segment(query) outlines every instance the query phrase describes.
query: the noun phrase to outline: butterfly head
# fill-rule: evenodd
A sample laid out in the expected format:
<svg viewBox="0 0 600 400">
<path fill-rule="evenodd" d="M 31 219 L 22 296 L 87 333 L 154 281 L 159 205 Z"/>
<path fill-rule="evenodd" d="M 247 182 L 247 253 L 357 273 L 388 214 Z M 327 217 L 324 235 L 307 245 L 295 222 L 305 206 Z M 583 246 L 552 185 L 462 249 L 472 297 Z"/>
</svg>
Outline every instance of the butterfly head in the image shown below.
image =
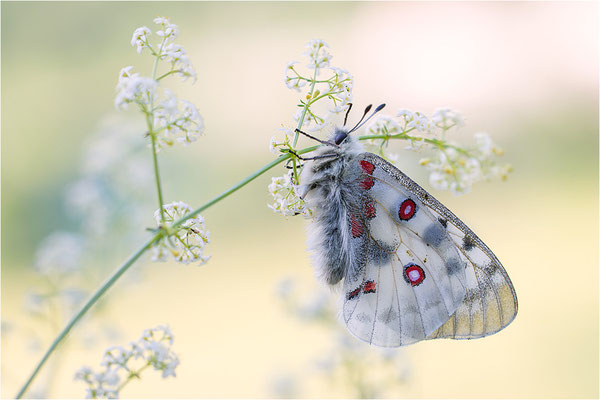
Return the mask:
<svg viewBox="0 0 600 400">
<path fill-rule="evenodd" d="M 336 127 L 333 136 L 333 143 L 338 146 L 342 144 L 347 138 L 349 134 L 359 129 L 378 112 L 385 107 L 385 103 L 380 105 L 367 117 L 366 117 L 373 105 L 368 105 L 365 110 L 361 118 L 358 122 L 353 128 L 349 129 L 345 128 L 346 123 L 348 115 L 353 105 L 350 103 L 348 110 L 344 119 L 344 126 L 340 128 Z"/>
<path fill-rule="evenodd" d="M 345 141 L 348 136 L 349 132 L 348 130 L 342 127 L 343 128 L 336 127 L 333 136 L 333 141 L 336 145 L 340 145 Z"/>
</svg>

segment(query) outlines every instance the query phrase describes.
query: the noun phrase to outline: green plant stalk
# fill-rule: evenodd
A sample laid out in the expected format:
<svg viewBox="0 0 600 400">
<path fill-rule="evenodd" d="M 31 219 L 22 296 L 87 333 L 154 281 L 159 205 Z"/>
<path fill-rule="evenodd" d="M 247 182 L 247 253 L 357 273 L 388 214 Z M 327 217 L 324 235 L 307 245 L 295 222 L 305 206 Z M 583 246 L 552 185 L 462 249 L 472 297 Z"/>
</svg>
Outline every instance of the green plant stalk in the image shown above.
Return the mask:
<svg viewBox="0 0 600 400">
<path fill-rule="evenodd" d="M 154 132 L 150 131 L 152 145 L 153 167 L 158 197 L 161 220 L 161 225 L 164 226 L 165 224 L 165 219 L 163 207 L 164 204 L 163 199 L 160 179 L 158 163 L 156 144 L 156 137 Z M 149 129 L 152 129 L 151 125 Z"/>
<path fill-rule="evenodd" d="M 73 327 L 87 312 L 98 300 L 121 276 L 126 271 L 127 271 L 140 256 L 151 247 L 154 242 L 160 239 L 163 234 L 162 231 L 153 236 L 148 242 L 131 256 L 124 264 L 120 266 L 106 282 L 96 291 L 79 311 L 70 321 L 54 340 L 26 382 L 15 397 L 18 399 L 22 397 L 47 360 L 64 338 L 66 337 Z"/>
<path fill-rule="evenodd" d="M 52 353 L 56 350 L 57 346 L 62 342 L 73 327 L 99 299 L 141 256 L 145 252 L 151 248 L 154 243 L 162 238 L 165 234 L 165 230 L 160 230 L 137 251 L 120 267 L 107 280 L 91 297 L 54 340 L 26 382 L 15 397 L 18 399 L 22 397 Z M 172 227 L 178 227 L 186 221 L 227 197 L 277 165 L 291 158 L 292 154 L 286 154 L 278 157 L 224 192 L 188 214 L 173 223 Z M 369 135 L 359 137 L 359 140 L 373 139 L 408 138 L 405 134 L 399 134 L 397 135 Z M 313 151 L 319 146 L 312 146 L 295 152 L 299 154 L 305 154 Z M 427 143 L 440 144 L 434 139 L 426 139 Z"/>
<path fill-rule="evenodd" d="M 153 118 L 154 114 L 153 96 L 150 99 L 150 112 L 145 115 L 152 144 L 153 166 L 158 197 L 159 205 L 159 209 L 161 220 L 161 225 L 165 226 L 165 219 L 163 207 L 164 203 L 162 194 L 162 190 L 159 171 L 157 154 L 156 135 L 154 131 L 154 123 Z M 156 81 L 157 68 L 158 70 L 159 55 L 162 51 L 166 38 L 165 36 L 162 41 L 157 55 L 155 55 L 152 72 L 152 79 Z"/>
</svg>

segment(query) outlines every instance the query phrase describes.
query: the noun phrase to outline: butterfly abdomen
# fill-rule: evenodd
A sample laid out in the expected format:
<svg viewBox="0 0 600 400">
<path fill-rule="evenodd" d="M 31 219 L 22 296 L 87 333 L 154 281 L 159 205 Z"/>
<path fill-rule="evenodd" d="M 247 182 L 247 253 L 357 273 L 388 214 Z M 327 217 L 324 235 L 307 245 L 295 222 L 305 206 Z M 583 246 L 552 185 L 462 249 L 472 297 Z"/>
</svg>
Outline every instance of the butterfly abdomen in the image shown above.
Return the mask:
<svg viewBox="0 0 600 400">
<path fill-rule="evenodd" d="M 315 210 L 315 219 L 312 225 L 312 231 L 309 235 L 310 241 L 309 245 L 314 252 L 315 263 L 318 275 L 329 285 L 334 285 L 344 278 L 348 272 L 358 271 L 364 263 L 364 251 L 361 247 L 362 240 L 356 240 L 365 234 L 363 223 L 353 213 L 354 204 L 360 202 L 355 198 L 359 195 L 354 186 L 347 183 L 352 177 L 345 168 L 352 156 L 341 155 L 338 159 L 312 164 L 311 174 L 306 184 L 312 186 L 311 205 Z"/>
</svg>

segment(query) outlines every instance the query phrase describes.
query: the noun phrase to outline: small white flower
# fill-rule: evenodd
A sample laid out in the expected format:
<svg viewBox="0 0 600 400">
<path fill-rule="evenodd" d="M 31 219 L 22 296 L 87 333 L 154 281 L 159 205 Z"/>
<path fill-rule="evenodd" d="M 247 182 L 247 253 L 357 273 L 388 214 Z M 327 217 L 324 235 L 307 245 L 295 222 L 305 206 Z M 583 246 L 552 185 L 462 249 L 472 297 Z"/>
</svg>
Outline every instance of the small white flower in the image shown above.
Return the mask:
<svg viewBox="0 0 600 400">
<path fill-rule="evenodd" d="M 269 145 L 269 151 L 273 154 L 277 154 L 279 153 L 277 149 L 278 145 L 276 136 L 274 134 L 271 139 Z"/>
<path fill-rule="evenodd" d="M 287 64 L 285 68 L 284 75 L 284 82 L 287 87 L 295 90 L 299 92 L 301 91 L 301 88 L 305 86 L 307 82 L 306 80 L 300 78 L 300 76 L 296 73 L 294 69 L 294 65 L 298 63 L 294 61 Z"/>
<path fill-rule="evenodd" d="M 173 235 L 163 238 L 153 246 L 153 261 L 166 261 L 166 258 L 169 254 L 173 256 L 176 261 L 186 264 L 198 261 L 201 266 L 208 261 L 210 257 L 203 254 L 206 245 L 210 241 L 209 232 L 205 230 L 204 219 L 198 215 L 187 220 L 177 228 Z M 169 224 L 173 223 L 192 211 L 190 206 L 182 202 L 174 202 L 163 206 L 165 218 L 165 222 Z M 159 225 L 162 223 L 160 210 L 157 210 L 154 215 L 156 220 Z"/>
<path fill-rule="evenodd" d="M 458 112 L 454 110 L 447 108 L 437 108 L 434 112 L 430 120 L 439 127 L 445 130 L 449 129 L 452 127 L 462 127 L 464 124 L 464 119 L 462 115 Z"/>
<path fill-rule="evenodd" d="M 197 77 L 197 74 L 183 46 L 172 43 L 164 47 L 164 49 L 161 58 L 164 58 L 167 62 L 171 63 L 172 70 L 177 71 L 177 75 L 182 76 L 186 80 L 191 77 L 194 83 Z"/>
<path fill-rule="evenodd" d="M 93 372 L 91 368 L 87 366 L 84 366 L 77 370 L 74 377 L 75 380 L 82 380 L 87 383 L 91 383 L 92 382 L 92 378 Z"/>
<path fill-rule="evenodd" d="M 406 109 L 400 109 L 396 115 L 397 117 L 402 119 L 406 123 L 407 123 L 413 120 L 413 114 L 415 114 L 411 111 Z"/>
<path fill-rule="evenodd" d="M 168 18 L 159 16 L 155 18 L 154 17 L 153 21 L 155 24 L 160 25 L 169 25 L 170 23 Z"/>
<path fill-rule="evenodd" d="M 149 28 L 144 26 L 136 29 L 133 34 L 131 41 L 131 45 L 136 47 L 136 50 L 140 55 L 144 47 L 148 47 L 148 38 L 152 33 Z"/>
<path fill-rule="evenodd" d="M 369 124 L 366 128 L 366 133 L 369 135 L 384 135 L 388 136 L 395 135 L 402 132 L 401 126 L 392 117 L 385 115 L 380 115 L 379 117 Z"/>
<path fill-rule="evenodd" d="M 415 128 L 419 131 L 429 133 L 433 133 L 436 126 L 423 114 L 419 112 L 415 112 L 412 116 L 412 119 L 406 124 L 407 128 Z"/>
<path fill-rule="evenodd" d="M 353 91 L 354 77 L 346 70 L 335 67 L 329 67 L 335 74 L 334 78 L 328 82 L 332 100 L 334 101 L 335 107 L 331 112 L 334 113 L 347 112 L 348 104 L 352 102 L 353 96 Z"/>
</svg>

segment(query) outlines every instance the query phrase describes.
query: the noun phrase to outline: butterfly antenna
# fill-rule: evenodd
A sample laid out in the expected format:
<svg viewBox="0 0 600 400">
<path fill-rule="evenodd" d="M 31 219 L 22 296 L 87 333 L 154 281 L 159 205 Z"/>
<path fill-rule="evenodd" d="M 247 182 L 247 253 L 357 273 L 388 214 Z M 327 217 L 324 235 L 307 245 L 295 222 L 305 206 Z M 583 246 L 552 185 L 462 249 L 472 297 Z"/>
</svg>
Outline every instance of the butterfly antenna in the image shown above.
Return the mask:
<svg viewBox="0 0 600 400">
<path fill-rule="evenodd" d="M 349 107 L 345 115 L 343 126 L 345 126 L 347 121 L 348 116 L 352 108 L 352 103 L 348 103 Z"/>
<path fill-rule="evenodd" d="M 378 112 L 384 108 L 386 104 L 380 104 L 366 119 L 365 119 L 365 115 L 368 113 L 371 108 L 372 105 L 370 105 L 366 108 L 362 118 L 360 120 L 355 127 L 351 129 L 348 133 L 350 133 L 360 128 Z"/>
<path fill-rule="evenodd" d="M 367 114 L 370 110 L 372 106 L 372 104 L 371 104 L 367 106 L 363 114 L 363 115 L 356 125 L 351 129 L 347 132 L 349 133 L 355 130 L 356 130 L 359 125 L 363 120 Z"/>
</svg>

